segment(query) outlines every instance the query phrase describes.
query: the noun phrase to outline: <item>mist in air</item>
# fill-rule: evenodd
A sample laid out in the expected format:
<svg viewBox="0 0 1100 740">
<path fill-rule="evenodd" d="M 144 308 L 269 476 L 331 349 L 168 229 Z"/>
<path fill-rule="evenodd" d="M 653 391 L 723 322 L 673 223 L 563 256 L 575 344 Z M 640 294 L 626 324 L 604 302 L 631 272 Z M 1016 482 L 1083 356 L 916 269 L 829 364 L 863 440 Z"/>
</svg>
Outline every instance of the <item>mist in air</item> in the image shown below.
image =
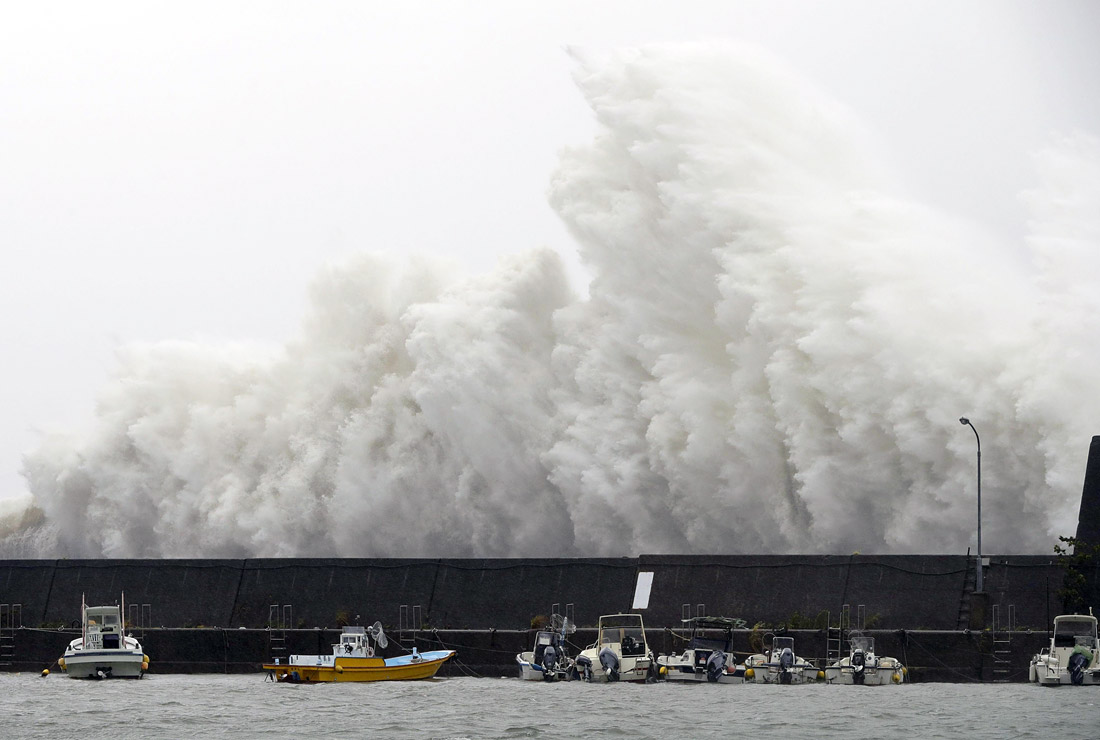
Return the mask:
<svg viewBox="0 0 1100 740">
<path fill-rule="evenodd" d="M 122 350 L 116 377 L 99 395 L 94 431 L 78 438 L 51 437 L 25 459 L 24 471 L 41 515 L 9 529 L 0 551 L 7 557 L 216 557 L 321 556 L 398 557 L 616 556 L 643 553 L 961 553 L 975 544 L 975 438 L 957 419 L 968 415 L 982 435 L 983 543 L 985 552 L 1048 553 L 1059 535 L 1074 533 L 1089 440 L 1100 431 L 1100 288 L 1100 142 L 1086 134 L 1068 133 L 1035 154 L 1035 188 L 1020 196 L 1031 230 L 1025 244 L 1009 244 L 903 196 L 873 138 L 845 108 L 763 53 L 738 47 L 679 46 L 594 54 L 576 51 L 576 80 L 602 127 L 596 141 L 565 153 L 550 185 L 550 201 L 572 232 L 592 280 L 587 297 L 576 296 L 554 251 L 520 251 L 489 274 L 460 278 L 450 265 L 372 253 L 317 275 L 300 337 L 276 352 L 178 342 Z"/>
</svg>

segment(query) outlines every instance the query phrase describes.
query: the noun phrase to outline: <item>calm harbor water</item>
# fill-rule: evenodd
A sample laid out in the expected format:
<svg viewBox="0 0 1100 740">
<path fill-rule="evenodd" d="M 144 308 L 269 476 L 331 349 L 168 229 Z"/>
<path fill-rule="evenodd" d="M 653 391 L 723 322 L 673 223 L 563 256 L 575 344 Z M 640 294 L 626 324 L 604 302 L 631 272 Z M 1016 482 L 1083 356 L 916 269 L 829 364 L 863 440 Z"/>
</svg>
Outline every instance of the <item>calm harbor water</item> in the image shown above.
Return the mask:
<svg viewBox="0 0 1100 740">
<path fill-rule="evenodd" d="M 846 738 L 878 737 L 996 739 L 1025 738 L 1094 739 L 1100 735 L 1100 687 L 1043 688 L 1026 684 L 918 684 L 882 687 L 735 685 L 649 685 L 521 682 L 517 679 L 451 678 L 405 683 L 295 685 L 266 683 L 263 675 L 150 675 L 139 681 L 77 682 L 63 675 L 0 674 L 0 738 L 270 738 L 274 737 L 459 739 L 604 737 L 609 738 L 769 738 Z"/>
</svg>

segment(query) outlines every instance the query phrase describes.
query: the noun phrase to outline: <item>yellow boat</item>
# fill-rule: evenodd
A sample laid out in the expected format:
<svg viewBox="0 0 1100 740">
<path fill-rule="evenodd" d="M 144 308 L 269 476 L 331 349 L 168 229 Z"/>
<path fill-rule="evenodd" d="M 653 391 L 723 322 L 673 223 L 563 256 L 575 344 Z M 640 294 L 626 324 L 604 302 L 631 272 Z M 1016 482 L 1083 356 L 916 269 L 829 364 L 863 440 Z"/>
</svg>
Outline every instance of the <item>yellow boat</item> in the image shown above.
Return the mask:
<svg viewBox="0 0 1100 740">
<path fill-rule="evenodd" d="M 414 648 L 412 654 L 386 658 L 376 656 L 371 636 L 380 650 L 384 649 L 388 643 L 380 624 L 376 622 L 369 635 L 365 627 L 344 627 L 339 642 L 333 645 L 333 651 L 331 655 L 291 654 L 286 662 L 276 659 L 274 663 L 266 663 L 262 666 L 276 681 L 293 683 L 382 681 L 387 680 L 420 680 L 434 677 L 444 662 L 456 654 L 454 650 L 442 650 L 419 652 Z"/>
</svg>

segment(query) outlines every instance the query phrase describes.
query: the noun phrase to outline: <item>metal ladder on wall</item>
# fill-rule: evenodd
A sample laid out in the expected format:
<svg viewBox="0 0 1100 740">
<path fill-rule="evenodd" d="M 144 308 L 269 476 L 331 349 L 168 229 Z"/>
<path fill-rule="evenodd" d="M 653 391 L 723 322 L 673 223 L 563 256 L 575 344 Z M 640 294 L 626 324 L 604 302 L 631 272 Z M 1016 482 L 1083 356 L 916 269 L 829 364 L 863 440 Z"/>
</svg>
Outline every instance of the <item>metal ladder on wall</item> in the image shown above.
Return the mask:
<svg viewBox="0 0 1100 740">
<path fill-rule="evenodd" d="M 1007 622 L 1003 624 L 1000 605 L 994 604 L 992 608 L 993 667 L 993 682 L 1006 682 L 1010 680 L 1012 632 L 1015 628 L 1015 610 L 1014 605 L 1007 605 Z"/>
<path fill-rule="evenodd" d="M 695 613 L 692 614 L 692 604 L 682 604 L 682 621 L 686 621 L 694 617 L 702 617 L 707 616 L 705 604 L 699 604 L 695 605 Z"/>
<path fill-rule="evenodd" d="M 565 618 L 569 623 L 576 627 L 574 615 L 574 603 L 569 603 L 565 604 L 565 610 L 561 612 L 561 604 L 559 603 L 552 604 L 551 614 L 559 614 Z"/>
<path fill-rule="evenodd" d="M 21 618 L 21 604 L 6 604 L 0 604 L 0 665 L 11 666 L 14 660 L 15 652 L 15 630 L 22 627 Z"/>
<path fill-rule="evenodd" d="M 422 605 L 399 605 L 398 641 L 406 650 L 411 651 L 416 645 L 416 633 L 422 628 Z"/>
<path fill-rule="evenodd" d="M 283 605 L 273 604 L 269 606 L 268 629 L 268 651 L 272 661 L 289 658 L 286 643 L 286 630 L 293 625 L 293 605 Z"/>
<path fill-rule="evenodd" d="M 851 612 L 849 604 L 844 604 L 841 609 L 838 622 L 834 625 L 831 619 L 831 614 L 826 612 L 827 625 L 826 658 L 826 664 L 831 665 L 840 659 L 842 655 L 843 644 L 851 627 Z"/>
<path fill-rule="evenodd" d="M 966 558 L 966 572 L 959 607 L 957 622 L 957 630 L 964 630 L 969 628 L 970 608 L 970 600 L 969 595 L 975 592 L 976 586 L 976 577 L 975 558 L 971 557 L 969 547 Z"/>
<path fill-rule="evenodd" d="M 129 604 L 129 612 L 128 625 L 131 634 L 137 636 L 139 640 L 144 640 L 145 633 L 145 629 L 151 626 L 151 604 Z"/>
</svg>

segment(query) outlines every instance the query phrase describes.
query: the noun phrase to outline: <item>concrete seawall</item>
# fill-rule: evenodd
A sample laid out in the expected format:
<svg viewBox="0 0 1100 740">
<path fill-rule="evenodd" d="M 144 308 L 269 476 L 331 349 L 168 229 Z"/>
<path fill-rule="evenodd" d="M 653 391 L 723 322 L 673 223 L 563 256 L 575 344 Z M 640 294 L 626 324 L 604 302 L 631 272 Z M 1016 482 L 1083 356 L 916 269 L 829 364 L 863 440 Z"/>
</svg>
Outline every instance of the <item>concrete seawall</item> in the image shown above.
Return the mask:
<svg viewBox="0 0 1100 740">
<path fill-rule="evenodd" d="M 1043 631 L 1061 607 L 1062 570 L 1053 558 L 1044 556 L 989 556 L 978 624 L 972 624 L 975 559 L 962 556 L 748 556 L 642 556 L 635 558 L 538 560 L 394 559 L 117 560 L 0 560 L 0 604 L 19 605 L 19 625 L 57 628 L 78 619 L 82 594 L 89 604 L 113 604 L 125 593 L 130 621 L 144 627 L 268 627 L 272 605 L 291 606 L 292 627 L 330 627 L 355 618 L 397 627 L 400 606 L 419 607 L 421 626 L 443 629 L 527 629 L 535 617 L 548 615 L 552 604 L 572 604 L 576 624 L 593 627 L 601 614 L 631 611 L 639 573 L 653 573 L 651 598 L 642 612 L 650 626 L 676 627 L 686 612 L 741 617 L 751 624 L 826 627 L 847 603 L 854 611 L 862 605 L 867 628 L 945 630 L 990 626 L 994 606 L 1005 624 L 1011 607 L 1014 625 Z"/>
<path fill-rule="evenodd" d="M 141 636 L 158 672 L 252 672 L 271 655 L 271 625 L 284 637 L 288 652 L 328 652 L 339 624 L 383 622 L 388 632 L 426 649 L 438 642 L 460 649 L 460 660 L 444 674 L 513 675 L 515 653 L 530 648 L 532 622 L 568 604 L 580 629 L 573 643 L 586 646 L 599 615 L 634 610 L 643 614 L 656 650 L 668 653 L 684 648 L 676 636 L 682 617 L 701 613 L 741 617 L 751 626 L 796 634 L 806 656 L 824 661 L 826 628 L 837 625 L 847 604 L 848 626 L 873 630 L 881 653 L 909 660 L 918 680 L 977 680 L 991 677 L 993 651 L 982 631 L 995 625 L 1009 638 L 1010 667 L 1000 663 L 997 678 L 1026 678 L 1027 659 L 1043 645 L 1052 617 L 1061 611 L 1062 570 L 1053 558 L 1042 556 L 989 556 L 984 576 L 986 594 L 974 595 L 975 560 L 964 556 L 643 556 L 636 558 L 586 559 L 501 559 L 9 560 L 0 562 L 0 670 L 41 670 L 59 657 L 77 622 L 82 594 L 89 604 L 115 604 L 125 594 L 128 621 Z M 638 574 L 652 574 L 652 591 L 645 608 L 633 609 Z M 738 650 L 749 654 L 752 630 L 738 632 Z"/>
</svg>

